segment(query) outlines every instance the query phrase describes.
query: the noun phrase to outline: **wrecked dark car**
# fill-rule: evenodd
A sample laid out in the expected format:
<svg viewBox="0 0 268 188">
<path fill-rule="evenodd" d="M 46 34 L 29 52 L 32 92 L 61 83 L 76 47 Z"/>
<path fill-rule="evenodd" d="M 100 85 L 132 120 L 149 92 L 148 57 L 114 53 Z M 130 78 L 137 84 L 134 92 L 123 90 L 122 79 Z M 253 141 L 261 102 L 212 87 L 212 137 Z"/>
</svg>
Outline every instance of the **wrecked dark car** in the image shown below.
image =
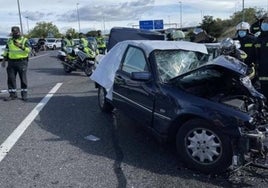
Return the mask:
<svg viewBox="0 0 268 188">
<path fill-rule="evenodd" d="M 98 98 L 100 109 L 105 112 L 111 112 L 114 108 L 132 118 L 139 124 L 144 126 L 160 139 L 175 141 L 178 154 L 184 163 L 190 168 L 206 173 L 217 173 L 222 172 L 230 168 L 234 169 L 250 163 L 264 168 L 268 167 L 267 153 L 268 149 L 268 140 L 267 109 L 264 96 L 254 89 L 249 78 L 246 76 L 247 66 L 234 58 L 227 56 L 219 56 L 207 63 L 207 49 L 205 45 L 183 41 L 137 41 L 133 40 L 120 42 L 110 50 L 97 67 L 90 78 L 99 84 L 98 91 Z"/>
</svg>

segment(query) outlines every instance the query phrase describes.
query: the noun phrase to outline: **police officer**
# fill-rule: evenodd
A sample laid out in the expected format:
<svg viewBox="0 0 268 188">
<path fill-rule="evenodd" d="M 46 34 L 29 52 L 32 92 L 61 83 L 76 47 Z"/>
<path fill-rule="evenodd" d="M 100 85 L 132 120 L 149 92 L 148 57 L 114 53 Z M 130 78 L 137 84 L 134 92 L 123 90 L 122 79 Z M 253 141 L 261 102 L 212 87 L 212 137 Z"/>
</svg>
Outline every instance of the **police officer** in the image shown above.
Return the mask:
<svg viewBox="0 0 268 188">
<path fill-rule="evenodd" d="M 256 48 L 256 59 L 259 66 L 259 70 L 258 68 L 259 74 L 259 78 L 261 85 L 261 90 L 262 92 L 266 97 L 268 100 L 268 17 L 264 19 L 261 24 L 261 32 L 259 36 L 257 37 L 257 41 L 255 46 Z"/>
<path fill-rule="evenodd" d="M 66 52 L 67 52 L 67 48 L 70 47 L 71 47 L 71 48 L 75 46 L 73 45 L 75 45 L 73 40 L 72 35 L 71 33 L 67 33 L 65 38 L 63 38 L 62 45 L 62 50 Z"/>
<path fill-rule="evenodd" d="M 6 50 L 5 50 L 3 55 L 4 57 L 8 62 L 7 70 L 8 80 L 7 79 L 8 85 L 9 97 L 8 97 L 3 100 L 8 101 L 13 100 L 17 98 L 16 83 L 16 76 L 18 72 L 20 78 L 21 84 L 21 94 L 22 100 L 27 101 L 27 76 L 28 58 L 30 51 L 28 40 L 28 39 L 22 36 L 20 32 L 20 28 L 14 25 L 11 29 L 11 33 L 12 37 L 7 41 Z"/>
<path fill-rule="evenodd" d="M 252 73 L 252 82 L 256 89 L 260 89 L 260 85 L 258 77 L 258 73 L 256 70 L 258 65 L 256 63 L 256 53 L 255 49 L 256 37 L 252 34 L 250 32 L 250 24 L 246 22 L 240 22 L 236 27 L 236 36 L 234 39 L 234 40 L 238 40 L 240 43 L 240 49 L 246 53 L 247 55 L 245 59 L 242 61 L 249 67 L 248 72 L 251 73 Z"/>
<path fill-rule="evenodd" d="M 79 33 L 79 39 L 80 49 L 85 52 L 88 56 L 89 57 L 93 59 L 94 59 L 96 55 L 94 51 L 90 49 L 92 48 L 89 47 L 89 43 L 87 39 L 85 38 L 83 33 Z"/>
<path fill-rule="evenodd" d="M 102 35 L 100 30 L 98 30 L 97 33 L 97 38 L 96 36 L 97 43 L 97 47 L 99 51 L 100 54 L 105 54 L 106 46 L 105 40 L 103 36 Z"/>
</svg>

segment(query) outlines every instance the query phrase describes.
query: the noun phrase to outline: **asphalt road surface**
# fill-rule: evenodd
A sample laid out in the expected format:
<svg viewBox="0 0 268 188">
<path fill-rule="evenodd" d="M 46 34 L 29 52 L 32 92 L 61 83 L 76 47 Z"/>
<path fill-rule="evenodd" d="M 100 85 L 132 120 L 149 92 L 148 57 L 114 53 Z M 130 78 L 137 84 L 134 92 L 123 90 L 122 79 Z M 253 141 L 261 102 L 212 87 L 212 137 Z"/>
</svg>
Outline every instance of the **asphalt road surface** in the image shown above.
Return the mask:
<svg viewBox="0 0 268 188">
<path fill-rule="evenodd" d="M 38 56 L 30 58 L 28 73 L 29 101 L 25 102 L 20 99 L 8 102 L 2 100 L 9 95 L 4 91 L 7 89 L 5 69 L 1 68 L 0 73 L 0 111 L 0 188 L 60 187 L 103 188 L 115 188 L 119 187 L 140 188 L 206 187 L 268 187 L 268 170 L 260 169 L 253 167 L 246 167 L 236 172 L 230 172 L 219 175 L 205 175 L 185 168 L 176 155 L 175 147 L 172 143 L 160 144 L 148 133 L 126 117 L 119 113 L 109 114 L 100 113 L 97 103 L 97 92 L 92 81 L 82 72 L 73 72 L 69 74 L 64 73 L 62 66 L 56 57 L 57 51 L 40 52 Z M 20 85 L 19 79 L 17 79 L 18 89 Z"/>
</svg>

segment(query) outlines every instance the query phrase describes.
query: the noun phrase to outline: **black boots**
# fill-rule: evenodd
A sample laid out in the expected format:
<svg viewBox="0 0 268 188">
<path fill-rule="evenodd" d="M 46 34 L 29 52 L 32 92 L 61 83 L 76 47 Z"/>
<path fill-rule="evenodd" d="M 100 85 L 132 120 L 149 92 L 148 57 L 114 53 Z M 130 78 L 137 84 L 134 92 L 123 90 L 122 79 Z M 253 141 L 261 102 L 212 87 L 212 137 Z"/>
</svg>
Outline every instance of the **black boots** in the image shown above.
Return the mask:
<svg viewBox="0 0 268 188">
<path fill-rule="evenodd" d="M 4 102 L 5 101 L 15 100 L 17 98 L 17 94 L 15 93 L 10 93 L 9 97 L 4 98 Z"/>
<path fill-rule="evenodd" d="M 4 98 L 4 101 L 9 101 L 14 100 L 18 98 L 16 93 L 12 93 L 14 92 L 10 93 L 9 97 Z M 27 101 L 28 100 L 27 93 L 28 92 L 22 91 L 21 94 L 21 98 L 23 101 Z"/>
<path fill-rule="evenodd" d="M 26 91 L 22 91 L 21 94 L 22 99 L 23 101 L 27 101 L 28 100 L 27 96 L 27 92 Z"/>
</svg>

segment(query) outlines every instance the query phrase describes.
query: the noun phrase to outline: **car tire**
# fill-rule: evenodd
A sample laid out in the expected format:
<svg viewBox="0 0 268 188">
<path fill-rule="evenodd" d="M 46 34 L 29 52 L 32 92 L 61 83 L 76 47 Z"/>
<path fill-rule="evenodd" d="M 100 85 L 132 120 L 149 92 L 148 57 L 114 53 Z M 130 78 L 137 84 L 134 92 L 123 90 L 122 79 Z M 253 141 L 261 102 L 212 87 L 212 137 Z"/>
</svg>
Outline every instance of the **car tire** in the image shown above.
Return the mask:
<svg viewBox="0 0 268 188">
<path fill-rule="evenodd" d="M 56 50 L 56 46 L 54 44 L 53 49 L 54 50 Z"/>
<path fill-rule="evenodd" d="M 100 86 L 98 86 L 98 104 L 102 112 L 106 112 L 108 113 L 112 111 L 113 109 L 113 107 L 111 103 L 107 101 L 106 97 L 105 97 L 107 93 L 105 88 L 104 88 Z"/>
<path fill-rule="evenodd" d="M 178 154 L 187 167 L 207 174 L 212 173 L 219 173 L 224 171 L 228 169 L 231 164 L 232 158 L 232 150 L 231 143 L 229 137 L 220 132 L 219 130 L 211 126 L 207 121 L 200 119 L 192 119 L 183 124 L 177 133 L 176 139 L 176 143 L 177 149 Z"/>
</svg>

